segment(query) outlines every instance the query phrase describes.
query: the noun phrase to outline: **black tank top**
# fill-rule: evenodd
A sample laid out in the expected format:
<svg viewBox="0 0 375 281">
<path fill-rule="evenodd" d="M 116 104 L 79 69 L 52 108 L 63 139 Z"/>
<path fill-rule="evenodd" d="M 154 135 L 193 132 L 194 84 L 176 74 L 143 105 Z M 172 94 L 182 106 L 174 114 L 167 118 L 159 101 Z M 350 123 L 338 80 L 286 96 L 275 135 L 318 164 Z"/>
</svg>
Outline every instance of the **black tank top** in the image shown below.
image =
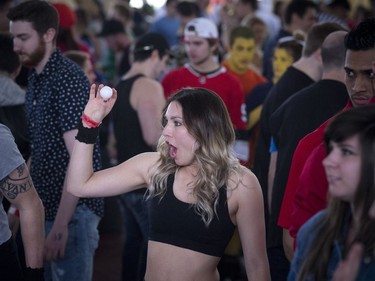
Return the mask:
<svg viewBox="0 0 375 281">
<path fill-rule="evenodd" d="M 166 193 L 162 199 L 158 196 L 151 198 L 150 215 L 150 231 L 149 240 L 160 242 L 188 249 L 213 256 L 221 257 L 233 234 L 235 227 L 230 218 L 227 201 L 227 190 L 225 186 L 221 187 L 219 191 L 219 201 L 216 209 L 217 213 L 207 228 L 200 215 L 196 213 L 192 205 L 181 201 L 174 196 L 173 190 L 173 186 L 175 175 L 172 174 L 168 176 Z"/>
<path fill-rule="evenodd" d="M 153 148 L 146 144 L 144 140 L 137 112 L 133 108 L 130 103 L 130 94 L 134 83 L 138 78 L 143 77 L 143 74 L 138 74 L 128 79 L 120 81 L 116 87 L 118 94 L 116 102 L 112 111 L 112 119 L 114 127 L 114 132 L 117 143 L 117 155 L 119 163 L 123 162 L 136 155 L 145 152 L 153 151 Z"/>
</svg>

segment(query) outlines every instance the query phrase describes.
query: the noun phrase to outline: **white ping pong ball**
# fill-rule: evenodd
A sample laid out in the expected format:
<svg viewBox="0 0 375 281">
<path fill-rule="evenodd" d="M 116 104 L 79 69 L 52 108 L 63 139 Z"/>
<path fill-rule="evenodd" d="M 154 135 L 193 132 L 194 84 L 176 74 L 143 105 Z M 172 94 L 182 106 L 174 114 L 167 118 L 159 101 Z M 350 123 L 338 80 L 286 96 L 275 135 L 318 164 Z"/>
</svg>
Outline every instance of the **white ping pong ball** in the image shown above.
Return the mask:
<svg viewBox="0 0 375 281">
<path fill-rule="evenodd" d="M 100 91 L 100 96 L 105 100 L 110 99 L 113 93 L 113 92 L 111 88 L 107 86 L 104 86 Z"/>
</svg>

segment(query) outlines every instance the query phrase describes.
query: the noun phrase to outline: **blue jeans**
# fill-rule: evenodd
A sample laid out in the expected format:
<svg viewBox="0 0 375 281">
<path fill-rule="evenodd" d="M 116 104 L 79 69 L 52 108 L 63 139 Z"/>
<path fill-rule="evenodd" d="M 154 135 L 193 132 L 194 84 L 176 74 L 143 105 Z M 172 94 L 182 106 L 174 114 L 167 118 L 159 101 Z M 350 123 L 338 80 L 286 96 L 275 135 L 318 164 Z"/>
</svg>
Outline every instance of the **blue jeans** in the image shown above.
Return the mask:
<svg viewBox="0 0 375 281">
<path fill-rule="evenodd" d="M 95 251 L 98 246 L 99 240 L 98 226 L 100 218 L 85 206 L 78 206 L 68 226 L 68 239 L 64 257 L 55 261 L 45 263 L 45 281 L 91 281 L 93 272 L 93 260 Z M 46 221 L 45 227 L 46 235 L 50 232 L 54 221 Z"/>
<path fill-rule="evenodd" d="M 137 191 L 120 195 L 120 206 L 122 211 L 124 222 L 125 239 L 122 260 L 122 281 L 143 281 L 146 269 L 149 226 L 149 216 L 148 211 L 149 201 L 146 201 L 143 193 Z"/>
</svg>

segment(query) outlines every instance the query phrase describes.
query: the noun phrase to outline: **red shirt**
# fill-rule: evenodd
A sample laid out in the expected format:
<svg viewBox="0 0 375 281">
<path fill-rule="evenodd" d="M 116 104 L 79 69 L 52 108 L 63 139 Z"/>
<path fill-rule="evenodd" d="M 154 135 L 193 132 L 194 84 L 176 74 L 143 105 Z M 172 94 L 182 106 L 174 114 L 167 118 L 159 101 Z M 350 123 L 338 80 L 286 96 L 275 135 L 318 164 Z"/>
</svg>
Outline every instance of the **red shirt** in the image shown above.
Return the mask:
<svg viewBox="0 0 375 281">
<path fill-rule="evenodd" d="M 322 162 L 326 155 L 326 146 L 322 141 L 312 152 L 306 161 L 300 177 L 299 185 L 295 193 L 292 209 L 291 218 L 291 224 L 289 230 L 290 235 L 294 238 L 296 238 L 298 231 L 305 222 L 318 212 L 327 207 L 328 184 L 325 171 Z M 324 130 L 322 130 L 321 138 L 323 138 Z"/>
<path fill-rule="evenodd" d="M 163 78 L 162 83 L 165 96 L 168 97 L 184 87 L 199 87 L 208 89 L 213 91 L 221 97 L 226 106 L 235 129 L 245 130 L 247 122 L 243 89 L 239 80 L 225 69 L 227 68 L 221 67 L 213 72 L 205 74 L 195 71 L 189 64 L 171 71 Z"/>
<path fill-rule="evenodd" d="M 222 64 L 228 71 L 230 73 L 238 78 L 243 86 L 245 97 L 250 94 L 250 93 L 254 88 L 256 86 L 263 83 L 267 82 L 266 78 L 257 73 L 253 70 L 249 68 L 245 73 L 241 74 L 234 72 L 229 66 L 228 62 L 224 61 Z"/>
<path fill-rule="evenodd" d="M 303 138 L 298 144 L 294 153 L 289 174 L 286 187 L 280 212 L 278 220 L 278 225 L 283 228 L 289 229 L 291 225 L 291 213 L 292 215 L 294 197 L 298 186 L 301 173 L 308 158 L 312 151 L 321 143 L 324 135 L 316 131 L 320 129 L 319 127 L 318 129 L 310 133 Z"/>
</svg>

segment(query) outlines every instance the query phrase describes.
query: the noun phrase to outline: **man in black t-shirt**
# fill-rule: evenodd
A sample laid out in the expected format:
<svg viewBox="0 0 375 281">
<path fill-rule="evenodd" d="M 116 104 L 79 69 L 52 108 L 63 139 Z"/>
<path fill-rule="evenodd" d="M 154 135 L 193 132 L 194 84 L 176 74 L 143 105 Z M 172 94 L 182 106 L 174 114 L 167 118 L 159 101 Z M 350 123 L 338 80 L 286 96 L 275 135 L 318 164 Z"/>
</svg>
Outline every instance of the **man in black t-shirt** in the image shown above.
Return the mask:
<svg viewBox="0 0 375 281">
<path fill-rule="evenodd" d="M 320 54 L 321 45 L 326 37 L 331 33 L 338 30 L 342 30 L 342 27 L 337 24 L 332 23 L 316 24 L 308 33 L 303 52 L 302 57 L 288 69 L 273 87 L 265 100 L 260 120 L 260 131 L 258 140 L 256 146 L 253 172 L 257 177 L 260 182 L 263 191 L 266 220 L 267 242 L 268 255 L 272 280 L 286 280 L 289 269 L 289 262 L 285 256 L 282 243 L 282 230 L 272 223 L 272 216 L 278 216 L 278 214 L 271 213 L 272 205 L 271 199 L 272 193 L 272 185 L 268 186 L 269 178 L 269 173 L 271 170 L 271 179 L 272 177 L 272 162 L 269 170 L 271 160 L 269 151 L 271 143 L 270 120 L 271 116 L 283 102 L 300 90 L 321 79 L 322 73 L 322 64 Z"/>
</svg>

